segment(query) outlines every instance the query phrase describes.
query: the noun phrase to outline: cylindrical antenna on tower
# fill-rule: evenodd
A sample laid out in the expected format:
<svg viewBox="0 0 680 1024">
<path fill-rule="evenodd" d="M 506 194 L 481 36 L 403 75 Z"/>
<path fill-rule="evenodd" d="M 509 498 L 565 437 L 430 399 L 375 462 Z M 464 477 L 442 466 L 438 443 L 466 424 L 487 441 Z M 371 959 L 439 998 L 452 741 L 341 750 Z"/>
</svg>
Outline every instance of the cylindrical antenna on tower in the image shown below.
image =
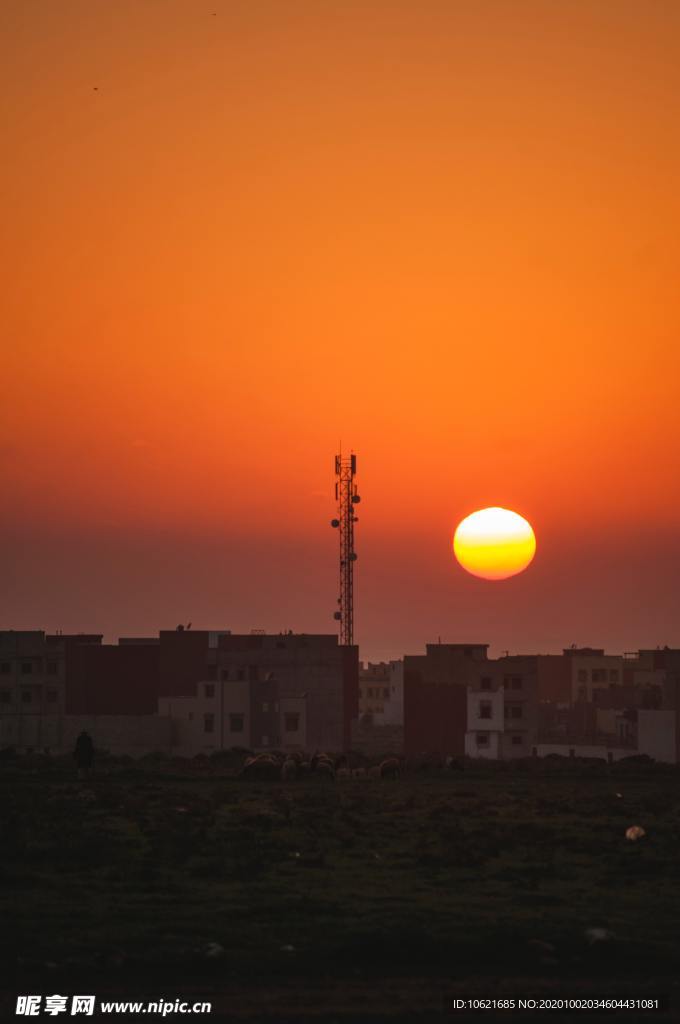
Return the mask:
<svg viewBox="0 0 680 1024">
<path fill-rule="evenodd" d="M 338 602 L 340 609 L 334 613 L 334 618 L 340 622 L 340 645 L 352 645 L 354 629 L 354 564 L 357 558 L 354 548 L 354 525 L 358 520 L 354 513 L 354 506 L 361 501 L 354 481 L 357 465 L 356 455 L 352 453 L 349 457 L 343 458 L 341 454 L 335 457 L 337 517 L 331 521 L 331 525 L 339 530 L 339 573 L 340 595 Z"/>
</svg>

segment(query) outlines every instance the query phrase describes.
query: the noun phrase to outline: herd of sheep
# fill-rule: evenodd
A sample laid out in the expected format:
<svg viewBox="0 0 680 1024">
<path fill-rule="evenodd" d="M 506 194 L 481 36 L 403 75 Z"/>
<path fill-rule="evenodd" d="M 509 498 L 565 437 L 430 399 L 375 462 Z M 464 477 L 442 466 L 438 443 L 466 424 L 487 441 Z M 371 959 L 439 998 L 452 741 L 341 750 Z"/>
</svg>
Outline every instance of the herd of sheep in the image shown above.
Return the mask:
<svg viewBox="0 0 680 1024">
<path fill-rule="evenodd" d="M 298 751 L 285 754 L 269 752 L 247 757 L 239 773 L 243 779 L 262 781 L 282 781 L 286 782 L 313 777 L 331 781 L 354 778 L 387 778 L 398 779 L 402 765 L 397 757 L 388 757 L 375 766 L 350 768 L 347 757 L 343 755 L 334 758 L 327 754 L 317 753 L 310 757 Z"/>
</svg>

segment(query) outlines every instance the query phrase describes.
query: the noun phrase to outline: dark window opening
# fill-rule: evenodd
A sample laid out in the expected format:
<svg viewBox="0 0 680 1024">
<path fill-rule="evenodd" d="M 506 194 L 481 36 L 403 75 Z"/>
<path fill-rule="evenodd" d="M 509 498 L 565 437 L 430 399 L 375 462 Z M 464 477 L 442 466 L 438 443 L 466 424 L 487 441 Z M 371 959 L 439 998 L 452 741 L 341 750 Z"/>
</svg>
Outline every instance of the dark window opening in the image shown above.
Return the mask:
<svg viewBox="0 0 680 1024">
<path fill-rule="evenodd" d="M 215 715 L 211 713 L 207 713 L 203 715 L 204 719 L 204 733 L 214 733 L 215 729 Z"/>
<path fill-rule="evenodd" d="M 229 715 L 230 725 L 230 732 L 243 732 L 244 728 L 245 718 L 244 714 L 238 713 L 233 713 Z"/>
<path fill-rule="evenodd" d="M 204 693 L 206 698 L 213 698 L 215 695 L 215 684 L 206 684 L 204 688 Z"/>
<path fill-rule="evenodd" d="M 284 713 L 284 728 L 286 732 L 295 732 L 299 731 L 300 716 L 299 713 Z"/>
</svg>

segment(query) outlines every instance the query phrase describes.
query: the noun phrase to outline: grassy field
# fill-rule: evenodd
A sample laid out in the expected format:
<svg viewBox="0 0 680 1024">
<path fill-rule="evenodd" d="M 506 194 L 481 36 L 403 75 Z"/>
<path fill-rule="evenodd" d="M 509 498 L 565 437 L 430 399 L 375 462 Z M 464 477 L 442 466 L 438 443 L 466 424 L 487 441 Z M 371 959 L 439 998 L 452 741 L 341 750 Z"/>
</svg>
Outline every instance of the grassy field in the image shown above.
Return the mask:
<svg viewBox="0 0 680 1024">
<path fill-rule="evenodd" d="M 13 1018 L 16 992 L 90 992 L 122 998 L 209 998 L 217 1008 L 210 1020 L 359 1022 L 441 1020 L 450 997 L 462 994 L 673 992 L 680 1013 L 680 772 L 673 768 L 624 761 L 616 765 L 556 760 L 470 766 L 450 776 L 408 775 L 399 780 L 309 781 L 283 784 L 242 782 L 227 759 L 183 763 L 157 758 L 99 760 L 91 781 L 77 781 L 70 758 L 6 757 L 0 764 L 1 794 L 3 1019 Z M 636 843 L 624 838 L 629 825 L 641 825 L 648 834 Z M 592 1019 L 550 1012 L 550 1020 Z M 486 1014 L 481 1019 L 511 1019 L 507 1014 Z"/>
</svg>

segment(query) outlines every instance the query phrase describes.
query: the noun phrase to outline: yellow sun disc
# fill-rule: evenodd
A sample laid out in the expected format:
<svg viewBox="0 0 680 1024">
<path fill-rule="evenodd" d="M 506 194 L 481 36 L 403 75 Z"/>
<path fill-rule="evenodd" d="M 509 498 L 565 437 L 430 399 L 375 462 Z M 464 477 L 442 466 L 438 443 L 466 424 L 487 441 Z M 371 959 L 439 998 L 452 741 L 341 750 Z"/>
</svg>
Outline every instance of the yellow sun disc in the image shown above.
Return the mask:
<svg viewBox="0 0 680 1024">
<path fill-rule="evenodd" d="M 473 513 L 461 521 L 455 531 L 453 545 L 455 556 L 462 567 L 473 575 L 490 580 L 504 579 L 521 572 L 532 562 L 536 548 L 536 539 L 532 528 L 528 521 L 513 511 L 498 507 L 490 507 Z"/>
</svg>

